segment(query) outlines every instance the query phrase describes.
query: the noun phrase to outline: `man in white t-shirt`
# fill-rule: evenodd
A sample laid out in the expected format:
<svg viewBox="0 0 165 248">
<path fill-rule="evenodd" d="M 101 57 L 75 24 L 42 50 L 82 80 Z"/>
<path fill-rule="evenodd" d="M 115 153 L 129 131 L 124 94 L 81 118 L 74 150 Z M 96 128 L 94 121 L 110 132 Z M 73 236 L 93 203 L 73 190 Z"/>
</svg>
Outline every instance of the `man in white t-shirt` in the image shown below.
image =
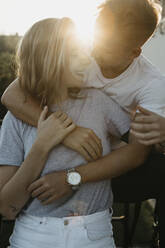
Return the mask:
<svg viewBox="0 0 165 248">
<path fill-rule="evenodd" d="M 147 61 L 141 54 L 141 47 L 153 33 L 159 21 L 160 15 L 159 6 L 153 3 L 149 0 L 108 0 L 101 8 L 96 23 L 96 30 L 94 42 L 94 48 L 92 53 L 95 60 L 88 69 L 85 76 L 86 86 L 98 88 L 113 98 L 123 108 L 129 113 L 136 110 L 137 104 L 152 111 L 164 116 L 165 104 L 165 79 L 156 68 Z M 164 187 L 164 177 L 165 171 L 164 167 L 165 161 L 164 155 L 160 154 L 156 154 L 149 157 L 148 161 L 143 165 L 124 175 L 112 180 L 112 185 L 115 198 L 118 200 L 129 202 L 139 201 L 151 198 L 158 198 L 160 201 L 159 217 L 161 213 L 161 225 L 163 225 L 164 206 L 165 206 L 163 193 L 161 191 Z M 77 168 L 86 182 L 90 178 L 95 181 L 98 176 L 99 173 L 100 180 L 107 176 L 106 174 L 105 164 L 113 167 L 115 161 L 113 157 L 115 153 L 111 153 L 111 160 L 108 165 L 108 157 L 84 166 L 79 166 L 82 168 Z M 21 116 L 22 106 L 14 112 L 10 105 L 6 104 L 10 110 L 17 114 L 18 118 L 22 118 L 32 125 L 36 125 L 37 115 L 36 104 L 31 105 L 31 110 L 29 104 L 23 107 L 26 112 L 26 118 L 24 118 L 25 114 Z M 12 98 L 14 91 L 8 89 L 7 98 Z M 161 246 L 164 247 L 165 243 L 164 236 L 162 233 L 161 240 Z M 122 164 L 126 163 L 127 157 L 123 158 Z M 17 100 L 21 98 L 21 93 L 20 97 L 14 98 L 15 104 Z M 77 132 L 77 137 L 80 137 L 80 133 Z M 95 166 L 98 162 L 101 167 Z M 38 117 L 40 110 L 38 106 Z M 112 168 L 112 176 L 114 172 Z"/>
<path fill-rule="evenodd" d="M 153 32 L 158 22 L 159 10 L 160 6 L 154 3 L 147 4 L 150 2 L 141 0 L 135 1 L 112 0 L 102 5 L 96 23 L 96 30 L 94 44 L 93 56 L 95 60 L 87 72 L 86 78 L 88 85 L 99 88 L 114 99 L 122 107 L 129 113 L 135 112 L 138 105 L 139 105 L 161 116 L 165 117 L 165 76 L 161 75 L 160 71 L 147 60 L 141 53 L 141 47 L 146 42 Z M 112 186 L 115 198 L 119 201 L 132 202 L 139 201 L 151 198 L 156 198 L 159 200 L 158 215 L 161 226 L 161 232 L 160 243 L 161 247 L 165 247 L 164 226 L 165 220 L 164 216 L 165 200 L 164 192 L 165 158 L 164 154 L 152 154 L 145 164 L 123 175 L 112 180 Z M 136 18 L 135 22 L 132 21 Z M 155 24 L 153 21 L 155 18 Z"/>
</svg>

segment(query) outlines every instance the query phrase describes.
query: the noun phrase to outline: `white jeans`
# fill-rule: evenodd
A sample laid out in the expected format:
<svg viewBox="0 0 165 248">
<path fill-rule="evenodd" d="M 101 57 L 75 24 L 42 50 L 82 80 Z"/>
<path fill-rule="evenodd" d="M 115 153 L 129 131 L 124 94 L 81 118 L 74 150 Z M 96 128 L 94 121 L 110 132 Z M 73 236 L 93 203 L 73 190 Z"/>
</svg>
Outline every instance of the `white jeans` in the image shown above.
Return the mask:
<svg viewBox="0 0 165 248">
<path fill-rule="evenodd" d="M 13 248 L 114 248 L 116 247 L 114 243 L 112 227 L 111 222 L 111 215 L 108 210 L 100 212 L 86 216 L 79 216 L 59 218 L 51 217 L 37 217 L 29 215 L 21 215 L 17 218 L 12 236 L 10 238 L 10 247 Z"/>
</svg>

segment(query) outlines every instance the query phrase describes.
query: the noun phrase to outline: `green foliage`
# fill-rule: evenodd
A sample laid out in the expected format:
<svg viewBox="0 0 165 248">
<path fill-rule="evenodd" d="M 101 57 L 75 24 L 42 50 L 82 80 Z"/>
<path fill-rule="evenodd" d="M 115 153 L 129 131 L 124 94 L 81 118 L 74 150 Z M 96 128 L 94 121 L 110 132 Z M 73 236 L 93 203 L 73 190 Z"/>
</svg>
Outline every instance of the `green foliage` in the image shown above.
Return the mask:
<svg viewBox="0 0 165 248">
<path fill-rule="evenodd" d="M 12 82 L 15 77 L 14 60 L 14 54 L 7 52 L 1 52 L 0 55 L 0 92 L 1 90 L 0 94 L 2 94 L 2 93 L 8 85 Z"/>
<path fill-rule="evenodd" d="M 16 76 L 15 73 L 16 69 L 15 62 L 15 55 L 16 47 L 20 38 L 17 34 L 16 35 L 10 36 L 3 36 L 5 35 L 0 36 L 0 97 L 1 97 L 7 86 L 14 80 Z M 3 118 L 4 114 L 5 114 L 6 110 L 1 104 L 0 107 L 0 118 Z"/>
</svg>

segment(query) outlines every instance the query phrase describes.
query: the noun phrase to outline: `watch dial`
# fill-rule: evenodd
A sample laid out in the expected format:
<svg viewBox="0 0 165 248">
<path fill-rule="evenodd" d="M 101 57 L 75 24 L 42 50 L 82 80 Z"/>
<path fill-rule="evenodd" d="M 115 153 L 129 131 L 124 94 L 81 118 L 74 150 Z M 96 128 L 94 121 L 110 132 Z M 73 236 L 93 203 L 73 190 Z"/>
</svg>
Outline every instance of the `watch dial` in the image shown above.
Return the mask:
<svg viewBox="0 0 165 248">
<path fill-rule="evenodd" d="M 79 173 L 75 172 L 71 172 L 70 174 L 69 172 L 68 182 L 72 185 L 78 185 L 80 183 L 81 179 L 81 177 Z"/>
</svg>

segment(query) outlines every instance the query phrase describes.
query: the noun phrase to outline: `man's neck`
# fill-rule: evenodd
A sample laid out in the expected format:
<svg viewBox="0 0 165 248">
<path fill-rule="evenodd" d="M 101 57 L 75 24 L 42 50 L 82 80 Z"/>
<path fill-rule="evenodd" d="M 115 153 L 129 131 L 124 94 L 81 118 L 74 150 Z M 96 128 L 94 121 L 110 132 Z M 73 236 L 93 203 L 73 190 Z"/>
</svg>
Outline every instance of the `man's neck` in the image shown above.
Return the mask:
<svg viewBox="0 0 165 248">
<path fill-rule="evenodd" d="M 107 68 L 105 68 L 101 66 L 100 67 L 102 73 L 105 78 L 109 78 L 111 79 L 115 78 L 119 76 L 125 71 L 126 71 L 128 67 L 132 64 L 133 60 L 132 62 L 126 65 L 121 67 L 117 67 L 115 68 L 110 66 Z"/>
</svg>

